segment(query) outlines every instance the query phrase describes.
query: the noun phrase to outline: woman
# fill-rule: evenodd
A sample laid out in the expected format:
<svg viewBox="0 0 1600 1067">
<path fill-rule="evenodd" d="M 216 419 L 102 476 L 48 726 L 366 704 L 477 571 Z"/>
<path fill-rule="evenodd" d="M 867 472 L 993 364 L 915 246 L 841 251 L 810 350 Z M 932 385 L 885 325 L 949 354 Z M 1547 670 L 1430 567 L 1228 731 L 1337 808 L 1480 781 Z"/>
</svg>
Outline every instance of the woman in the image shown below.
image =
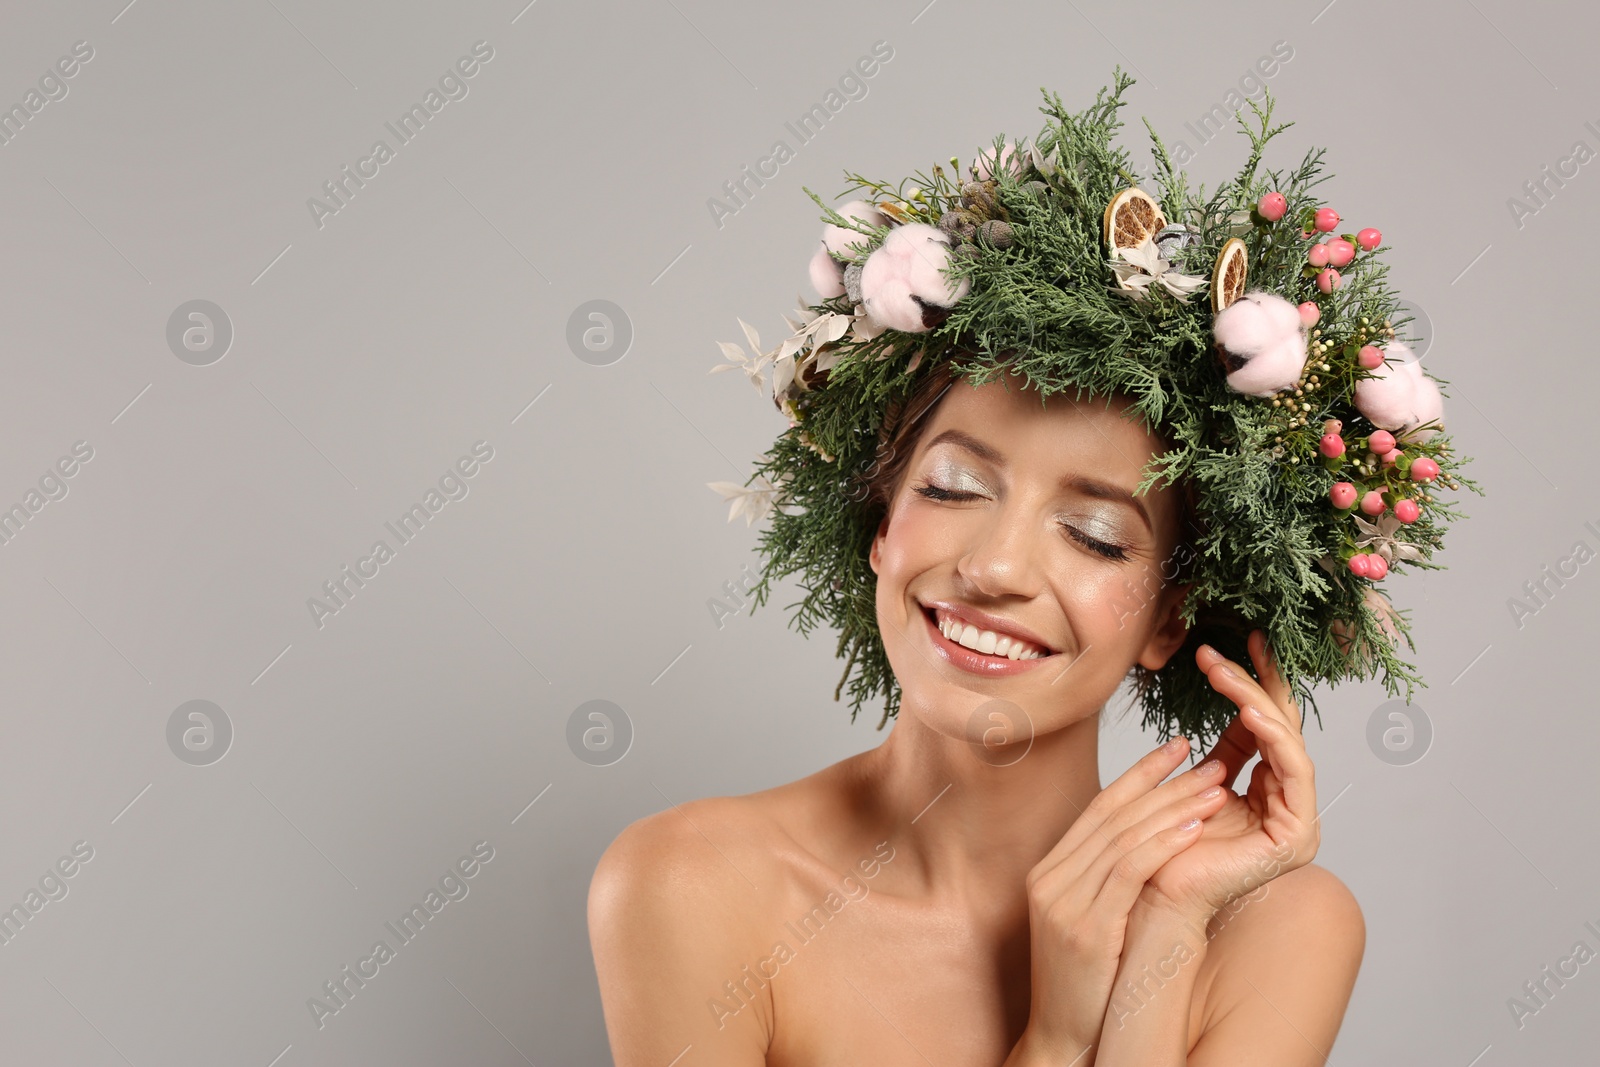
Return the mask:
<svg viewBox="0 0 1600 1067">
<path fill-rule="evenodd" d="M 1155 750 L 1102 790 L 1096 753 L 1100 710 L 1135 663 L 1157 670 L 1184 644 L 1180 588 L 1159 578 L 1178 546 L 1181 502 L 1170 488 L 1136 501 L 1131 491 L 1160 444 L 1119 410 L 1055 396 L 1044 407 L 1014 379 L 943 389 L 899 476 L 870 554 L 886 648 L 904 694 L 896 725 L 882 745 L 791 784 L 744 796 L 693 801 L 633 823 L 603 855 L 591 891 L 590 928 L 613 1053 L 620 1065 L 682 1063 L 715 1064 L 1322 1064 L 1332 1046 L 1360 964 L 1365 932 L 1356 900 L 1336 877 L 1310 862 L 1319 844 L 1313 776 L 1296 709 L 1256 637 L 1251 649 L 1263 686 L 1205 647 L 1196 654 L 1213 686 L 1242 709 L 1208 761 L 1163 783 L 1189 751 L 1182 738 Z M 1031 661 L 972 652 L 939 630 L 950 616 L 1052 651 Z M 969 723 L 976 708 L 996 713 L 1007 743 L 974 746 Z M 1263 756 L 1242 799 L 1226 788 L 1258 746 Z M 1128 583 L 1162 587 L 1142 611 L 1128 612 Z"/>
<path fill-rule="evenodd" d="M 802 571 L 801 631 L 823 619 L 838 631 L 854 705 L 881 692 L 896 726 L 880 746 L 774 790 L 680 804 L 628 826 L 599 860 L 589 896 L 589 930 L 612 1049 L 619 1065 L 1034 1064 L 1323 1064 L 1336 1037 L 1364 950 L 1363 916 L 1348 888 L 1313 862 L 1319 843 L 1314 777 L 1295 694 L 1354 677 L 1418 680 L 1395 650 L 1408 624 L 1375 589 L 1391 568 L 1429 558 L 1454 512 L 1434 494 L 1462 484 L 1440 423 L 1439 390 L 1395 336 L 1376 229 L 1324 240 L 1340 218 L 1311 196 L 1320 150 L 1290 175 L 1254 173 L 1272 130 L 1269 95 L 1247 167 L 1206 202 L 1191 196 L 1155 138 L 1160 199 L 1128 185 L 1132 164 L 1110 141 L 1127 78 L 1118 70 L 1113 95 L 1074 115 L 1046 93 L 1051 124 L 1026 148 L 997 141 L 957 180 L 939 168 L 897 186 L 851 177 L 870 197 L 831 211 L 810 274 L 821 296 L 771 354 L 722 346 L 758 387 L 770 362 L 774 403 L 792 420 L 747 488 L 713 485 L 753 517 L 773 513 L 764 581 Z M 1147 723 L 1176 736 L 1102 787 L 1096 742 L 1103 707 L 1130 676 Z M 1186 735 L 1218 738 L 1205 763 L 1173 775 L 1190 753 Z M 1259 752 L 1242 796 L 1231 787 Z"/>
</svg>

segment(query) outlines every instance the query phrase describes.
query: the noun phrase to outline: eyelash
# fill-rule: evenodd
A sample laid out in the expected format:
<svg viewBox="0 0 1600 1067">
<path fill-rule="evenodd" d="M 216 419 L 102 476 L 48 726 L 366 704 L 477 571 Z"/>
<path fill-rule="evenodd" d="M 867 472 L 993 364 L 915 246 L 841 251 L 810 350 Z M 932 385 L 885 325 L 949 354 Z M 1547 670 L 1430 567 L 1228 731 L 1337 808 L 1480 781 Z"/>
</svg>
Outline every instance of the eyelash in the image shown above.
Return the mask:
<svg viewBox="0 0 1600 1067">
<path fill-rule="evenodd" d="M 1062 524 L 1064 528 L 1072 538 L 1092 551 L 1114 561 L 1125 561 L 1128 557 L 1128 552 L 1124 547 L 1097 540 L 1086 535 L 1073 527 Z M 926 483 L 913 488 L 916 493 L 930 499 L 944 501 L 957 501 L 975 499 L 979 494 L 961 491 L 948 490 Z"/>
</svg>

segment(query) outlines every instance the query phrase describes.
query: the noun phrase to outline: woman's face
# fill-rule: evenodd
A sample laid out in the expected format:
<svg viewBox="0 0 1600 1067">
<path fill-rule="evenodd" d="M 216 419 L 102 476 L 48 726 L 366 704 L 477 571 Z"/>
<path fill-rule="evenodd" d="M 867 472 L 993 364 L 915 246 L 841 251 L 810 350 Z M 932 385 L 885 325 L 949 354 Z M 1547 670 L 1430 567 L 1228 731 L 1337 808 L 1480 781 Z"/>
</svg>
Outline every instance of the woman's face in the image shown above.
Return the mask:
<svg viewBox="0 0 1600 1067">
<path fill-rule="evenodd" d="M 1121 417 L 1126 402 L 1083 401 L 1060 394 L 1043 403 L 1015 374 L 976 388 L 957 378 L 927 420 L 871 548 L 870 561 L 877 578 L 876 608 L 886 652 L 902 691 L 902 706 L 940 733 L 971 740 L 998 698 L 1026 711 L 1029 738 L 1095 715 L 1136 663 L 1154 670 L 1165 664 L 1186 638 L 1177 613 L 1183 590 L 1170 582 L 1186 549 L 1177 547 L 1179 501 L 1174 490 L 1162 489 L 1134 498 L 1143 468 L 1163 448 L 1139 423 Z M 947 637 L 938 625 L 955 616 L 967 620 Z M 1050 654 L 1031 656 L 1041 644 Z M 1021 646 L 1026 658 L 1010 657 Z"/>
</svg>

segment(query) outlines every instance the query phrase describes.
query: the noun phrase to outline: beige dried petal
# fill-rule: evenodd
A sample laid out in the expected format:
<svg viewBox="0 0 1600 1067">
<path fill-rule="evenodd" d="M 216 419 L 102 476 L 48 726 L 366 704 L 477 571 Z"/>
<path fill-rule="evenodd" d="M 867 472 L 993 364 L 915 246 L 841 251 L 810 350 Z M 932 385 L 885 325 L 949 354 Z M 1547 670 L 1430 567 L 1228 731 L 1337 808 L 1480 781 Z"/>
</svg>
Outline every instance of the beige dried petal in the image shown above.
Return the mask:
<svg viewBox="0 0 1600 1067">
<path fill-rule="evenodd" d="M 842 338 L 849 329 L 853 320 L 852 315 L 834 314 L 829 317 L 826 324 L 821 332 L 822 343 L 833 343 Z"/>
<path fill-rule="evenodd" d="M 744 333 L 752 351 L 757 352 L 762 352 L 762 347 L 758 334 L 754 327 L 740 319 L 737 319 Z"/>
<path fill-rule="evenodd" d="M 775 397 L 787 392 L 794 379 L 796 368 L 795 360 L 791 357 L 784 357 L 776 360 L 773 365 L 773 393 Z"/>
<path fill-rule="evenodd" d="M 730 523 L 742 513 L 746 516 L 747 526 L 763 518 L 773 509 L 778 491 L 764 476 L 758 476 L 754 486 L 748 487 L 729 482 L 708 482 L 707 485 L 731 502 L 728 520 Z"/>
<path fill-rule="evenodd" d="M 864 342 L 872 340 L 882 334 L 887 327 L 879 323 L 866 313 L 862 307 L 858 306 L 857 313 L 852 322 L 851 333 L 856 340 Z"/>
</svg>

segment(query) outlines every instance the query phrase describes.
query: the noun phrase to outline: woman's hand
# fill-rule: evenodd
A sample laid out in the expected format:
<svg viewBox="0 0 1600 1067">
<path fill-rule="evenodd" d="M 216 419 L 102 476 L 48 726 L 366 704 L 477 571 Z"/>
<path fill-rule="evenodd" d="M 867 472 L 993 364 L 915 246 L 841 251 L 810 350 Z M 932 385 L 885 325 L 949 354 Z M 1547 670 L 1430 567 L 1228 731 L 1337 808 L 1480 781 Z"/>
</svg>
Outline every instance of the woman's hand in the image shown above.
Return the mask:
<svg viewBox="0 0 1600 1067">
<path fill-rule="evenodd" d="M 1013 1060 L 1086 1064 L 1093 1059 L 1074 1060 L 1098 1041 L 1122 953 L 1129 916 L 1151 876 L 1198 840 L 1203 819 L 1215 814 L 1231 794 L 1221 786 L 1225 768 L 1220 760 L 1191 769 L 1168 782 L 1162 780 L 1181 762 L 1188 749 L 1187 738 L 1177 738 L 1144 757 L 1092 800 L 1059 842 L 1027 875 L 1032 979 L 1030 1018 Z"/>
<path fill-rule="evenodd" d="M 1320 842 L 1313 769 L 1301 732 L 1301 714 L 1268 649 L 1263 631 L 1251 632 L 1247 644 L 1261 684 L 1209 646 L 1197 650 L 1197 662 L 1215 690 L 1237 703 L 1241 710 L 1211 752 L 1228 766 L 1222 784 L 1227 787 L 1259 748 L 1264 758 L 1253 770 L 1246 794 L 1241 798 L 1229 789 L 1217 811 L 1205 820 L 1199 839 L 1151 875 L 1140 903 L 1180 914 L 1202 926 L 1225 903 L 1314 858 Z"/>
</svg>

